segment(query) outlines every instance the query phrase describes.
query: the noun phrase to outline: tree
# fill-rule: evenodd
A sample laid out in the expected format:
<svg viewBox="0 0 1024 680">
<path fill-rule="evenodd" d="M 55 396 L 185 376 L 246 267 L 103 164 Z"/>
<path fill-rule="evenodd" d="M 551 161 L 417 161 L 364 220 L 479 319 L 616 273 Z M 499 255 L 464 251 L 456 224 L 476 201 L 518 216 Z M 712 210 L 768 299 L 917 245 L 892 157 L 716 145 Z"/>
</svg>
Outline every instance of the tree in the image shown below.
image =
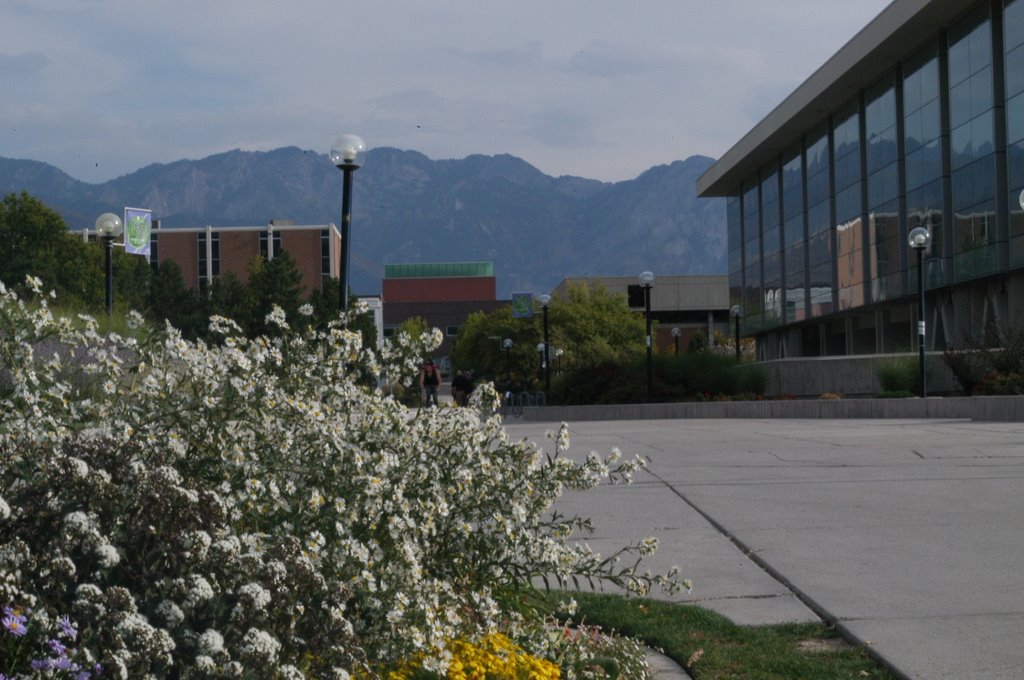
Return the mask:
<svg viewBox="0 0 1024 680">
<path fill-rule="evenodd" d="M 149 291 L 153 276 L 153 271 L 148 258 L 143 256 L 130 254 L 119 248 L 115 248 L 113 254 L 114 283 L 115 293 L 115 304 L 120 309 L 134 309 L 140 311 L 146 310 L 149 300 Z"/>
<path fill-rule="evenodd" d="M 207 304 L 210 315 L 219 315 L 237 322 L 244 331 L 253 318 L 254 296 L 250 288 L 244 283 L 232 272 L 227 272 L 215 278 L 211 284 Z"/>
<path fill-rule="evenodd" d="M 54 289 L 63 298 L 98 307 L 103 304 L 103 281 L 102 254 L 69 232 L 60 215 L 26 192 L 5 195 L 0 205 L 0 279 L 9 286 L 22 287 L 28 274 L 42 279 L 44 289 Z"/>
<path fill-rule="evenodd" d="M 552 346 L 565 350 L 561 360 L 565 368 L 584 367 L 612 361 L 617 362 L 624 361 L 644 351 L 645 325 L 643 317 L 629 309 L 624 295 L 611 293 L 601 284 L 588 285 L 581 283 L 569 287 L 567 300 L 553 299 L 549 309 L 549 326 Z"/>
<path fill-rule="evenodd" d="M 253 296 L 252 316 L 249 321 L 248 330 L 250 334 L 262 334 L 275 331 L 265 323 L 265 318 L 276 305 L 284 310 L 287 319 L 290 323 L 298 321 L 298 310 L 302 303 L 302 276 L 294 260 L 286 251 L 282 250 L 270 262 L 260 255 L 250 262 L 248 286 Z"/>
<path fill-rule="evenodd" d="M 201 303 L 194 291 L 186 287 L 181 271 L 177 264 L 171 260 L 166 260 L 160 263 L 150 285 L 146 308 L 148 318 L 157 323 L 167 321 L 180 330 L 186 337 L 193 338 L 200 336 L 205 332 L 205 321 Z"/>
<path fill-rule="evenodd" d="M 549 340 L 553 348 L 562 350 L 558 368 L 566 370 L 614 362 L 622 362 L 643 352 L 645 331 L 644 318 L 628 309 L 625 296 L 611 293 L 602 284 L 570 286 L 567 299 L 554 298 L 549 305 Z M 542 316 L 539 309 L 532 319 L 512 318 L 510 307 L 503 307 L 488 313 L 472 314 L 460 328 L 453 351 L 453 364 L 459 368 L 468 368 L 481 376 L 494 376 L 500 383 L 507 379 L 517 388 L 525 388 L 539 378 L 540 371 L 537 344 L 543 341 Z M 501 344 L 507 338 L 514 342 L 507 356 Z"/>
</svg>

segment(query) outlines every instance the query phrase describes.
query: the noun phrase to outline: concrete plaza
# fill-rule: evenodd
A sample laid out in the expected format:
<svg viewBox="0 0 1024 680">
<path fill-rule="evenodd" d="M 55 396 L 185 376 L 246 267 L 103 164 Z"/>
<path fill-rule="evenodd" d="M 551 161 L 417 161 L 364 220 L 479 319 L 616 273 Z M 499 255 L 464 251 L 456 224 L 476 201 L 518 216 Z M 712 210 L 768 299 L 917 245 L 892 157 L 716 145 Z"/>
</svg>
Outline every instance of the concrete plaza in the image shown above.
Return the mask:
<svg viewBox="0 0 1024 680">
<path fill-rule="evenodd" d="M 713 609 L 742 625 L 823 619 L 831 621 L 907 678 L 1024 678 L 1024 423 L 977 422 L 968 420 L 676 419 L 570 422 L 572 457 L 619 447 L 626 456 L 644 455 L 651 463 L 630 486 L 611 486 L 563 498 L 560 509 L 593 518 L 597 531 L 588 543 L 601 552 L 650 535 L 659 537 L 662 547 L 648 562 L 657 571 L 676 565 L 696 584 L 692 593 L 677 598 Z M 558 423 L 508 421 L 507 429 L 514 438 L 527 437 L 550 448 L 544 432 L 557 429 Z"/>
</svg>

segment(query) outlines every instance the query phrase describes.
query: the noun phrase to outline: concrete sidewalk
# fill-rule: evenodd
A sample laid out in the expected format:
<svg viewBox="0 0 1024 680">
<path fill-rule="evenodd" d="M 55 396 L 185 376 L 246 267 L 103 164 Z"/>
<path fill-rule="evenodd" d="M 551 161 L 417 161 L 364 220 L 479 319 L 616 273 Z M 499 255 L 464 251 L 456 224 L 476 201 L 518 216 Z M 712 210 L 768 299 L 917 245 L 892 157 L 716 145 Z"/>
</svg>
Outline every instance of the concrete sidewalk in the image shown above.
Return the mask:
<svg viewBox="0 0 1024 680">
<path fill-rule="evenodd" d="M 651 466 L 632 484 L 566 496 L 560 509 L 592 517 L 599 532 L 588 542 L 602 552 L 649 535 L 658 536 L 662 547 L 649 563 L 657 571 L 676 565 L 696 583 L 693 594 L 678 598 L 713 609 L 742 625 L 827 619 L 907 678 L 1024 678 L 1024 532 L 1024 424 L 939 420 L 718 420 L 656 420 L 571 423 L 572 455 L 583 456 L 593 450 L 606 454 L 615 445 L 625 454 L 649 457 Z M 508 423 L 509 434 L 550 445 L 543 435 L 558 423 Z"/>
</svg>

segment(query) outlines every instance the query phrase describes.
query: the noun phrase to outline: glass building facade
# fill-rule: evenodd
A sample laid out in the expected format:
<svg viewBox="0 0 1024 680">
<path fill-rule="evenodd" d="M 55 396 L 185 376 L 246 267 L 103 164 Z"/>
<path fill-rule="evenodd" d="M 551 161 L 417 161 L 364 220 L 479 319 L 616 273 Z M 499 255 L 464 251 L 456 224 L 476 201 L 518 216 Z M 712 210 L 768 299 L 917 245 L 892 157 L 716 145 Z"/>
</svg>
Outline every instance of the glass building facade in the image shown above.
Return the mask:
<svg viewBox="0 0 1024 680">
<path fill-rule="evenodd" d="M 929 229 L 933 239 L 924 259 L 928 350 L 938 350 L 967 337 L 980 337 L 991 325 L 1024 327 L 1024 0 L 988 0 L 950 8 L 951 3 L 897 0 L 828 63 L 843 68 L 821 69 L 698 181 L 699 194 L 727 196 L 730 294 L 743 311 L 741 333 L 757 338 L 760 359 L 907 352 L 916 350 L 917 258 L 907 245 L 907 232 L 920 225 Z"/>
</svg>

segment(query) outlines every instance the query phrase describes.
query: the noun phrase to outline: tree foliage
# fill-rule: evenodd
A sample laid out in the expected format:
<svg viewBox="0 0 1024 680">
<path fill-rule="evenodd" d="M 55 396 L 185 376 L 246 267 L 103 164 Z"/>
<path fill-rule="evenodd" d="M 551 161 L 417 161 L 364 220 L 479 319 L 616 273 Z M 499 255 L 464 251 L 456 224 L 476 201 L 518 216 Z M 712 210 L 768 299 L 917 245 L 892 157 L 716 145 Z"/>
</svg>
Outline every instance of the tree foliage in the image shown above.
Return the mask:
<svg viewBox="0 0 1024 680">
<path fill-rule="evenodd" d="M 40 278 L 45 288 L 53 290 L 73 303 L 97 306 L 102 305 L 104 300 L 103 251 L 68 232 L 67 227 L 60 215 L 26 192 L 5 195 L 0 205 L 0 280 L 9 286 L 22 287 L 28 274 Z"/>
<path fill-rule="evenodd" d="M 550 355 L 554 370 L 578 369 L 614 362 L 623 362 L 643 351 L 645 330 L 642 317 L 629 309 L 624 295 L 611 293 L 603 285 L 571 285 L 566 299 L 554 298 L 549 305 L 548 314 L 549 341 L 552 353 L 561 350 L 560 356 Z M 453 351 L 453 362 L 456 368 L 469 368 L 482 377 L 492 377 L 500 384 L 508 383 L 512 390 L 527 389 L 540 379 L 540 361 L 537 347 L 543 340 L 543 317 L 539 305 L 532 319 L 512 318 L 510 306 L 487 313 L 473 313 L 460 328 Z M 505 339 L 513 340 L 512 348 L 506 352 L 502 344 Z"/>
</svg>

